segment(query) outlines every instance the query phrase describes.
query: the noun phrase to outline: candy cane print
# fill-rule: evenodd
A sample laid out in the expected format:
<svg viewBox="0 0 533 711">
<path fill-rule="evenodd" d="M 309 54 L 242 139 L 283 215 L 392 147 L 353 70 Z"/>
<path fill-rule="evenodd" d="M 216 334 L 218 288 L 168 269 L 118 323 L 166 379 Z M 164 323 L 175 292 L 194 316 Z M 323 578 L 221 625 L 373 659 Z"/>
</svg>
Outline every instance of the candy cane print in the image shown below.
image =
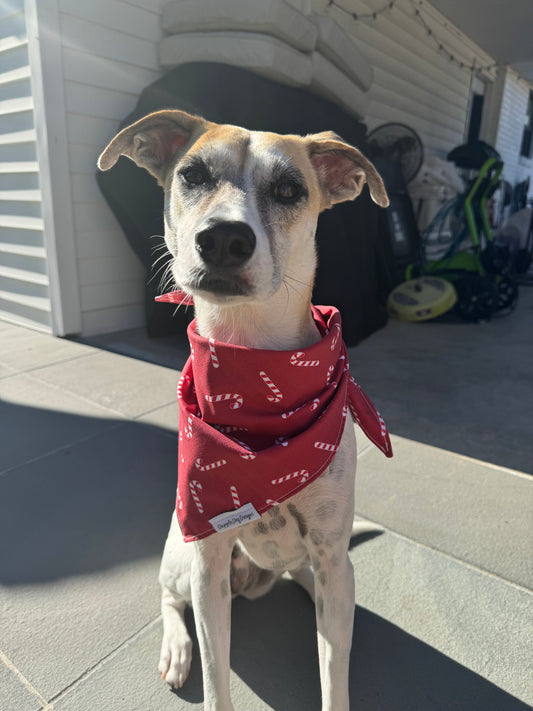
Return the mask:
<svg viewBox="0 0 533 711">
<path fill-rule="evenodd" d="M 190 377 L 182 375 L 179 380 L 178 382 L 177 389 L 177 396 L 178 400 L 182 400 L 182 393 L 183 387 L 185 384 L 185 382 L 190 381 Z"/>
<path fill-rule="evenodd" d="M 335 348 L 337 344 L 341 331 L 341 327 L 339 323 L 335 323 L 334 326 L 335 326 L 337 330 L 335 334 L 334 335 L 332 343 L 330 347 L 330 348 L 332 352 Z"/>
<path fill-rule="evenodd" d="M 361 425 L 360 418 L 356 410 L 353 402 L 350 397 L 348 402 L 349 408 L 353 418 L 360 427 Z M 353 377 L 350 374 L 349 379 L 350 384 L 362 393 L 362 391 L 360 387 Z"/>
<path fill-rule="evenodd" d="M 267 505 L 272 506 L 279 506 L 279 502 L 276 501 L 271 499 L 267 499 L 266 501 Z"/>
<path fill-rule="evenodd" d="M 287 419 L 293 415 L 297 412 L 302 409 L 303 405 L 294 410 L 282 413 L 281 417 L 284 419 Z"/>
<path fill-rule="evenodd" d="M 209 343 L 209 347 L 210 351 L 211 362 L 214 368 L 219 368 L 219 362 L 215 348 L 215 342 L 213 338 L 208 339 Z"/>
<path fill-rule="evenodd" d="M 195 460 L 195 466 L 199 471 L 204 472 L 208 471 L 224 466 L 227 462 L 223 459 L 204 465 L 202 465 L 200 457 Z"/>
<path fill-rule="evenodd" d="M 312 412 L 315 410 L 316 410 L 320 403 L 320 399 L 316 398 L 312 401 L 312 403 L 310 407 L 310 411 Z"/>
<path fill-rule="evenodd" d="M 350 411 L 352 415 L 357 424 L 361 426 L 361 423 L 360 418 L 355 408 L 351 402 L 349 404 Z"/>
<path fill-rule="evenodd" d="M 199 497 L 197 493 L 202 491 L 202 486 L 200 482 L 194 480 L 189 482 L 189 486 L 191 495 L 199 513 L 202 514 L 204 511 L 202 504 Z"/>
<path fill-rule="evenodd" d="M 384 440 L 385 438 L 386 440 L 387 433 L 387 429 L 384 421 L 382 417 L 379 412 L 379 411 L 376 410 L 377 415 L 380 423 L 381 434 Z"/>
<path fill-rule="evenodd" d="M 247 453 L 243 454 L 241 452 L 240 456 L 245 460 L 254 460 L 256 457 L 256 453 L 252 450 L 250 446 L 234 437 L 232 437 L 233 441 L 234 441 L 246 450 L 247 450 Z"/>
<path fill-rule="evenodd" d="M 177 502 L 178 510 L 182 510 L 183 508 L 183 503 L 180 496 L 179 489 L 177 489 Z"/>
<path fill-rule="evenodd" d="M 288 446 L 288 439 L 284 437 L 280 437 L 275 440 L 275 444 L 278 445 L 284 446 L 284 447 Z"/>
<path fill-rule="evenodd" d="M 297 352 L 291 355 L 290 362 L 291 364 L 296 366 L 311 367 L 318 366 L 320 362 L 319 360 L 309 361 L 301 360 L 301 358 L 305 356 L 305 352 Z"/>
<path fill-rule="evenodd" d="M 281 392 L 272 381 L 266 373 L 265 371 L 260 371 L 259 374 L 262 379 L 273 394 L 272 396 L 267 396 L 267 401 L 275 403 L 280 402 L 283 397 Z"/>
<path fill-rule="evenodd" d="M 243 404 L 243 397 L 238 394 L 225 393 L 227 394 L 213 395 L 215 396 L 205 395 L 206 401 L 213 403 L 226 401 L 230 400 L 234 400 L 235 402 L 229 406 L 232 409 L 236 409 L 240 408 Z"/>
<path fill-rule="evenodd" d="M 230 434 L 238 431 L 245 432 L 249 432 L 248 428 L 244 427 L 237 426 L 231 425 L 225 425 L 213 424 L 212 426 L 220 432 L 224 434 Z"/>
<path fill-rule="evenodd" d="M 237 509 L 241 507 L 241 505 L 237 489 L 233 484 L 230 488 L 230 490 L 233 502 L 235 509 Z"/>
<path fill-rule="evenodd" d="M 338 445 L 331 444 L 318 441 L 314 443 L 314 447 L 318 449 L 333 452 L 337 451 Z"/>
<path fill-rule="evenodd" d="M 303 483 L 307 480 L 309 476 L 309 472 L 306 470 L 298 470 L 300 471 L 293 472 L 271 482 L 274 485 L 278 485 L 286 482 L 290 480 L 295 478 L 299 478 L 299 483 Z"/>
<path fill-rule="evenodd" d="M 329 384 L 333 375 L 335 369 L 333 365 L 328 366 L 328 370 L 326 380 L 327 384 Z"/>
<path fill-rule="evenodd" d="M 193 421 L 192 416 L 189 415 L 187 421 L 186 425 L 184 426 L 184 430 L 185 436 L 189 439 L 193 438 L 192 437 L 192 423 Z"/>
</svg>

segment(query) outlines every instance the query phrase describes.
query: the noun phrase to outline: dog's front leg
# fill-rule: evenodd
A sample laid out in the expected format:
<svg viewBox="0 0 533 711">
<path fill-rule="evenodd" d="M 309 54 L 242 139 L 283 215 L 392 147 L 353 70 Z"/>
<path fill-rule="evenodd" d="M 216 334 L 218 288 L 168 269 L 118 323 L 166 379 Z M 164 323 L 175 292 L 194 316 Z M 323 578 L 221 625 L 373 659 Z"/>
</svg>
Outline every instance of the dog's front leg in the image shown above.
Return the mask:
<svg viewBox="0 0 533 711">
<path fill-rule="evenodd" d="M 231 612 L 230 570 L 233 538 L 223 533 L 218 533 L 194 544 L 196 549 L 191 572 L 191 594 L 201 655 L 203 677 L 204 703 L 204 711 L 233 711 L 230 695 L 230 646 Z"/>
<path fill-rule="evenodd" d="M 316 577 L 316 612 L 320 671 L 322 695 L 322 711 L 349 711 L 349 665 L 352 640 L 355 603 L 355 592 L 353 568 L 345 548 L 340 554 L 340 560 L 334 556 L 322 559 L 321 568 Z"/>
</svg>

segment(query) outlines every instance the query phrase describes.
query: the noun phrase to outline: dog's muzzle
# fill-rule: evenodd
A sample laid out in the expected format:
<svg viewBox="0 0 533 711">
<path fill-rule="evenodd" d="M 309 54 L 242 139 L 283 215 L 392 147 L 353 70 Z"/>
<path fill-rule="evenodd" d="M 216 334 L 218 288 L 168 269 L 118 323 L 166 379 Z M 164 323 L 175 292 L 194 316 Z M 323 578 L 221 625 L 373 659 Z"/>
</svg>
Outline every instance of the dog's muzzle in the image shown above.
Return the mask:
<svg viewBox="0 0 533 711">
<path fill-rule="evenodd" d="M 252 257 L 256 244 L 256 237 L 254 232 L 245 222 L 220 222 L 198 233 L 195 239 L 195 248 L 209 271 L 214 272 L 222 276 L 226 274 L 234 274 Z"/>
</svg>

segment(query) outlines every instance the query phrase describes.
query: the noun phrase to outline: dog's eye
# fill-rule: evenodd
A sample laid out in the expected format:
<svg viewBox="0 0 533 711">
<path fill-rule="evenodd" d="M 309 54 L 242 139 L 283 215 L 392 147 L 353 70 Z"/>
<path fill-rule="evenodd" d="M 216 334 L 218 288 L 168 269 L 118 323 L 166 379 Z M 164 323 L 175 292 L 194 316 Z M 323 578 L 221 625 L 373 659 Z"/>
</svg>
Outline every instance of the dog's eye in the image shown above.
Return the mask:
<svg viewBox="0 0 533 711">
<path fill-rule="evenodd" d="M 180 171 L 180 174 L 185 183 L 190 186 L 200 186 L 206 184 L 210 179 L 207 169 L 203 166 L 191 166 Z"/>
<path fill-rule="evenodd" d="M 302 196 L 303 192 L 302 186 L 294 181 L 290 180 L 288 181 L 280 181 L 273 186 L 273 192 L 275 200 L 283 204 L 294 204 Z"/>
</svg>

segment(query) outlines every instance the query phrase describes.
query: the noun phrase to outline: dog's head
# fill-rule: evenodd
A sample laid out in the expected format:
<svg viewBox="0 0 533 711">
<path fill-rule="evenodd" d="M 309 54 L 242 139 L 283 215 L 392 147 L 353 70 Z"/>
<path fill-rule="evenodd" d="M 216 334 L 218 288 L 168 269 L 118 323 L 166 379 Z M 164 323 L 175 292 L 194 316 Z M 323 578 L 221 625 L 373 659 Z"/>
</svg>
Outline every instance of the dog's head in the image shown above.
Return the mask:
<svg viewBox="0 0 533 711">
<path fill-rule="evenodd" d="M 304 137 L 251 131 L 233 126 L 219 125 L 177 110 L 167 110 L 153 113 L 124 129 L 112 140 L 99 158 L 99 169 L 110 169 L 123 154 L 150 172 L 165 190 L 165 237 L 168 248 L 174 258 L 173 274 L 177 284 L 185 291 L 219 304 L 232 304 L 241 301 L 263 301 L 276 292 L 285 280 L 305 278 L 309 283 L 309 274 L 314 272 L 315 255 L 314 238 L 318 214 L 336 203 L 356 198 L 367 181 L 372 199 L 380 206 L 387 207 L 388 199 L 382 180 L 371 163 L 356 149 L 329 131 Z"/>
</svg>

